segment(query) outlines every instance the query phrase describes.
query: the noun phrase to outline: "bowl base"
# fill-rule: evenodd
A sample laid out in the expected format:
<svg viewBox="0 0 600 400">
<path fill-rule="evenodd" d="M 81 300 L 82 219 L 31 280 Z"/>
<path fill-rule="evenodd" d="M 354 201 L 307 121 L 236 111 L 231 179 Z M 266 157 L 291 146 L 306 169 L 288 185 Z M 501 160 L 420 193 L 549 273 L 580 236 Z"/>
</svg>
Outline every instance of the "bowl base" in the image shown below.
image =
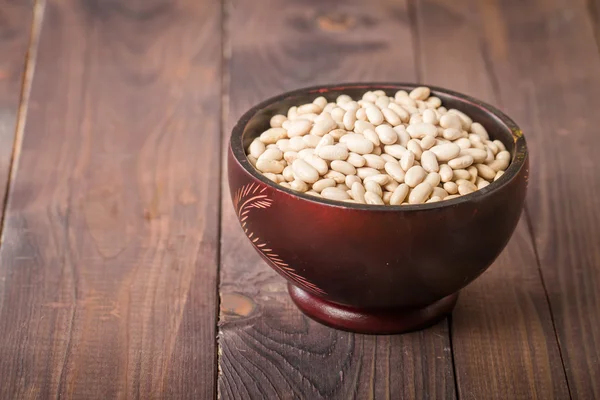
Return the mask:
<svg viewBox="0 0 600 400">
<path fill-rule="evenodd" d="M 288 290 L 293 301 L 302 312 L 316 321 L 337 329 L 359 333 L 372 334 L 392 334 L 403 333 L 425 328 L 434 324 L 450 313 L 456 304 L 458 293 L 450 295 L 428 306 L 418 309 L 370 309 L 356 308 L 329 302 L 288 283 Z"/>
</svg>

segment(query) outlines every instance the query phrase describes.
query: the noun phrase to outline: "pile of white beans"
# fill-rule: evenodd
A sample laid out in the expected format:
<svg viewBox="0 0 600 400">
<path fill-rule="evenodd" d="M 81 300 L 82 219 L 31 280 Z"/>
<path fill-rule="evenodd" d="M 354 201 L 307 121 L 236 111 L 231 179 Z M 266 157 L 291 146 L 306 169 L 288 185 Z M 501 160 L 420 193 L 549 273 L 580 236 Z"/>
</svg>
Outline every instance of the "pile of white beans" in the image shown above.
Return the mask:
<svg viewBox="0 0 600 400">
<path fill-rule="evenodd" d="M 285 115 L 274 115 L 269 122 L 271 127 L 250 143 L 247 152 L 250 163 L 267 178 L 284 187 L 318 197 L 354 203 L 381 205 L 421 204 L 447 200 L 471 193 L 488 185 L 502 175 L 510 163 L 511 155 L 500 140 L 490 140 L 485 128 L 460 111 L 443 107 L 440 98 L 432 96 L 429 87 L 417 87 L 409 93 L 401 89 L 391 98 L 382 90 L 366 92 L 358 102 L 346 95 L 340 95 L 335 102 L 328 103 L 324 97 L 318 97 L 311 103 L 291 107 Z"/>
</svg>

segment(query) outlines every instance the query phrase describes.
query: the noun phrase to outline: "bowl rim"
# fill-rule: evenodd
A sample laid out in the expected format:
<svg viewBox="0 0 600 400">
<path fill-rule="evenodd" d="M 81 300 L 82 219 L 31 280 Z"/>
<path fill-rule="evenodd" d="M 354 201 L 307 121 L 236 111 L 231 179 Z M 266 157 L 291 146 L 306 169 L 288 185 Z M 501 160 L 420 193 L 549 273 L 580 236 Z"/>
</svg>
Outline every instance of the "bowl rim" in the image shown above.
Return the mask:
<svg viewBox="0 0 600 400">
<path fill-rule="evenodd" d="M 376 211 L 418 211 L 436 209 L 442 209 L 477 200 L 491 195 L 514 180 L 519 174 L 528 158 L 528 151 L 526 141 L 522 131 L 514 121 L 496 107 L 467 95 L 451 90 L 435 86 L 418 83 L 388 82 L 353 82 L 311 86 L 288 91 L 269 98 L 257 104 L 244 113 L 238 120 L 231 132 L 229 144 L 229 148 L 238 164 L 249 174 L 274 190 L 303 200 L 322 205 L 353 210 Z M 318 95 L 332 91 L 341 91 L 349 89 L 382 90 L 386 89 L 403 90 L 410 90 L 421 86 L 425 86 L 431 89 L 431 94 L 441 93 L 456 100 L 479 108 L 493 117 L 511 131 L 515 147 L 514 155 L 509 166 L 501 177 L 487 186 L 472 193 L 448 200 L 431 203 L 427 203 L 403 205 L 373 205 L 357 203 L 352 203 L 313 196 L 286 188 L 274 182 L 267 178 L 254 168 L 248 159 L 243 144 L 243 132 L 248 122 L 259 112 L 266 107 L 290 97 L 302 94 L 313 94 Z"/>
</svg>

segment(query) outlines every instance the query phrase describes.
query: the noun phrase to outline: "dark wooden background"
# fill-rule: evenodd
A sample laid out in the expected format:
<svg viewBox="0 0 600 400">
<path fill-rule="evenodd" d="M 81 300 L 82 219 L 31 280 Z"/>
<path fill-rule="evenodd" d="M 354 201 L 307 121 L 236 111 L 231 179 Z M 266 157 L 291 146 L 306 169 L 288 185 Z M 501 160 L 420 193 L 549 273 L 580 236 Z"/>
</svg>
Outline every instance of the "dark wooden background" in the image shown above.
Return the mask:
<svg viewBox="0 0 600 400">
<path fill-rule="evenodd" d="M 2 203 L 0 261 L 0 399 L 122 399 L 127 398 L 220 399 L 600 399 L 600 169 L 597 164 L 600 145 L 600 0 L 414 0 L 332 1 L 250 0 L 0 0 L 0 199 Z M 345 81 L 417 81 L 461 91 L 499 106 L 523 127 L 533 156 L 526 209 L 511 243 L 489 271 L 464 290 L 452 317 L 427 330 L 399 336 L 365 336 L 332 330 L 307 319 L 290 303 L 284 282 L 258 258 L 240 230 L 229 200 L 223 156 L 231 127 L 246 109 L 269 96 L 302 86 Z"/>
</svg>

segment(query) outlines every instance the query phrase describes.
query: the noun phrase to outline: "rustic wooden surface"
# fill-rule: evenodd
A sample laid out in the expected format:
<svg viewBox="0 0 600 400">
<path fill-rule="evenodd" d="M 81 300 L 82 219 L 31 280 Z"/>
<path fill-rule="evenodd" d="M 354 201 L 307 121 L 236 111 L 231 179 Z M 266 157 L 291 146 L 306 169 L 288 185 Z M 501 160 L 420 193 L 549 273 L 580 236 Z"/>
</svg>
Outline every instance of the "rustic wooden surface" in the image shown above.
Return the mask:
<svg viewBox="0 0 600 400">
<path fill-rule="evenodd" d="M 600 87 L 599 0 L 526 0 L 387 0 L 338 2 L 271 0 L 134 1 L 0 0 L 0 195 L 2 230 L 0 259 L 0 399 L 99 398 L 288 399 L 352 398 L 569 399 L 600 399 L 600 212 L 600 182 L 595 161 L 600 144 L 600 115 L 595 110 Z M 289 300 L 284 282 L 259 259 L 241 232 L 230 204 L 222 156 L 231 128 L 240 114 L 258 101 L 283 91 L 312 84 L 360 80 L 418 81 L 450 87 L 500 106 L 523 127 L 532 153 L 530 187 L 525 213 L 508 247 L 488 272 L 463 291 L 453 316 L 424 331 L 400 336 L 364 336 L 335 331 L 304 317 Z"/>
</svg>

